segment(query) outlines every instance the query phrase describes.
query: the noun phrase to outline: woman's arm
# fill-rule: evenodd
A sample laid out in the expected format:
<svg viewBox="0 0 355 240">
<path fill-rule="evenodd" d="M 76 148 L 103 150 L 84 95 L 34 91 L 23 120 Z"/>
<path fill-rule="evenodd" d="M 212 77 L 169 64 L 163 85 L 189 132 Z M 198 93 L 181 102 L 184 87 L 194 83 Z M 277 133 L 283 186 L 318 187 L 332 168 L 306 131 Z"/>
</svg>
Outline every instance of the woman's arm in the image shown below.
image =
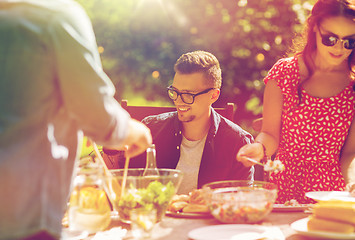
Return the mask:
<svg viewBox="0 0 355 240">
<path fill-rule="evenodd" d="M 259 161 L 264 157 L 264 153 L 263 146 L 265 147 L 265 151 L 268 157 L 274 154 L 278 148 L 279 144 L 281 124 L 281 118 L 283 102 L 283 97 L 280 89 L 277 85 L 275 80 L 269 80 L 266 85 L 264 93 L 263 108 L 263 114 L 262 127 L 261 131 L 256 138 L 255 143 L 246 145 L 241 148 L 237 155 L 237 160 L 242 162 L 245 166 L 249 166 L 254 165 L 245 158 L 247 157 L 252 158 Z"/>
<path fill-rule="evenodd" d="M 282 113 L 283 97 L 280 89 L 277 85 L 275 80 L 270 80 L 267 84 L 265 88 L 263 104 L 263 118 L 262 127 L 261 131 L 256 138 L 256 142 L 262 143 L 265 147 L 267 156 L 270 156 L 274 154 L 278 148 L 279 144 L 281 125 L 281 117 Z"/>
</svg>

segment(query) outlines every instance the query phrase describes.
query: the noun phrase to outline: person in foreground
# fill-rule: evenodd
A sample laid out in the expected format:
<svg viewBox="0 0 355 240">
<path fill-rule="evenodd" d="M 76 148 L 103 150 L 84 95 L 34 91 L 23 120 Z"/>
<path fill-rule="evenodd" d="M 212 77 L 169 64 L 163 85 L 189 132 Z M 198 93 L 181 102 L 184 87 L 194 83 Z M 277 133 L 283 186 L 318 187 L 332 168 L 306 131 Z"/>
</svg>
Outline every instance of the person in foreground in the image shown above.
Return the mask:
<svg viewBox="0 0 355 240">
<path fill-rule="evenodd" d="M 201 51 L 194 51 L 182 55 L 177 61 L 174 67 L 176 73 L 171 86 L 167 88 L 168 96 L 174 101 L 177 111 L 147 117 L 141 121 L 150 128 L 156 148 L 156 159 L 158 168 L 169 168 L 181 170 L 184 174 L 183 181 L 179 189 L 179 194 L 188 193 L 197 188 L 201 188 L 203 184 L 214 181 L 232 179 L 253 179 L 253 169 L 235 161 L 235 156 L 241 146 L 253 142 L 253 137 L 236 124 L 223 117 L 212 108 L 212 104 L 219 98 L 222 79 L 220 66 L 216 57 L 209 52 Z M 130 161 L 130 167 L 145 167 L 145 153 Z"/>
<path fill-rule="evenodd" d="M 79 151 L 83 133 L 99 144 L 104 144 L 117 149 L 128 147 L 128 156 L 134 156 L 143 152 L 152 142 L 150 131 L 144 124 L 131 119 L 128 113 L 124 111 L 113 97 L 115 89 L 111 81 L 103 71 L 91 23 L 83 9 L 73 0 L 0 0 L 0 179 L 0 193 L 1 197 L 0 212 L 0 239 L 59 239 L 61 234 L 62 220 L 70 193 L 71 184 L 77 164 L 76 158 L 80 155 Z"/>
<path fill-rule="evenodd" d="M 354 86 L 355 78 L 355 0 L 317 0 L 307 21 L 303 48 L 292 57 L 281 59 L 272 68 L 264 80 L 265 85 L 262 128 L 256 139 L 255 143 L 247 145 L 241 148 L 236 159 L 248 166 L 253 165 L 245 157 L 249 157 L 259 161 L 265 156 L 271 156 L 277 151 L 276 158 L 282 161 L 285 166 L 286 170 L 280 173 L 272 174 L 270 180 L 278 185 L 279 189 L 277 203 L 283 203 L 295 198 L 299 203 L 310 203 L 312 199 L 306 198 L 305 193 L 311 191 L 329 191 L 344 190 L 347 183 L 355 182 L 355 122 L 354 118 L 355 94 Z"/>
</svg>

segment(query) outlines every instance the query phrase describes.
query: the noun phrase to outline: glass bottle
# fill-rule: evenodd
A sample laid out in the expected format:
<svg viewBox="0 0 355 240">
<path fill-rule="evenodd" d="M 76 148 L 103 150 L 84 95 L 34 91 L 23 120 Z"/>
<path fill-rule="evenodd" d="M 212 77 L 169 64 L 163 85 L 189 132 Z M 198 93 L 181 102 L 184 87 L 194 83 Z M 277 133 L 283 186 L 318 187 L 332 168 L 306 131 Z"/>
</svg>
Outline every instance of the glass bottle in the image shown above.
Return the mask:
<svg viewBox="0 0 355 240">
<path fill-rule="evenodd" d="M 159 171 L 156 164 L 156 151 L 155 146 L 153 143 L 151 146 L 147 148 L 146 153 L 146 165 L 145 169 L 143 173 L 143 176 L 159 176 Z"/>
<path fill-rule="evenodd" d="M 104 182 L 102 172 L 102 168 L 95 164 L 79 168 L 77 175 L 74 180 L 73 190 L 70 199 L 68 213 L 69 230 L 78 231 L 86 231 L 89 233 L 93 233 L 104 230 L 108 227 L 111 221 L 111 209 L 107 195 L 104 189 Z"/>
</svg>

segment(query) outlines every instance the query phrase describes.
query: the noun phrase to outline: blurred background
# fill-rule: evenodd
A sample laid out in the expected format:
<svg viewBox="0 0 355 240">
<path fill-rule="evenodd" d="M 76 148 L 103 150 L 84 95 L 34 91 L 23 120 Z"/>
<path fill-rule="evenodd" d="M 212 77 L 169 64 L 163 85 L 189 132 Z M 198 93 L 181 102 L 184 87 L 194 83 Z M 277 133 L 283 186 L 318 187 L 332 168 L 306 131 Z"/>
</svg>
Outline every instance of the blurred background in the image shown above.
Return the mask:
<svg viewBox="0 0 355 240">
<path fill-rule="evenodd" d="M 117 100 L 127 99 L 129 105 L 166 106 L 173 105 L 167 96 L 166 87 L 171 84 L 174 74 L 173 66 L 178 57 L 185 52 L 203 50 L 213 53 L 219 60 L 221 65 L 223 81 L 220 99 L 213 105 L 220 108 L 228 102 L 233 102 L 237 106 L 235 122 L 251 132 L 251 121 L 261 116 L 262 109 L 263 79 L 274 63 L 280 58 L 288 55 L 293 39 L 303 31 L 302 26 L 316 0 L 77 0 L 86 10 L 92 21 L 104 69 L 116 86 L 117 91 L 116 96 Z"/>
</svg>

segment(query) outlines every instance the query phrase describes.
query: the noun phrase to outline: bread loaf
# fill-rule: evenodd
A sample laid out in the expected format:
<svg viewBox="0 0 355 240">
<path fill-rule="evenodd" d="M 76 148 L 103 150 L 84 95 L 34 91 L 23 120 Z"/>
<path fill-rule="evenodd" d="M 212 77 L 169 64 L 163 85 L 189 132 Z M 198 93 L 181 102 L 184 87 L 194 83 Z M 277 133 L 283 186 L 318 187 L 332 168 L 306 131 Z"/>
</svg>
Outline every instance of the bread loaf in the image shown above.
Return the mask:
<svg viewBox="0 0 355 240">
<path fill-rule="evenodd" d="M 205 201 L 203 195 L 202 189 L 196 189 L 194 190 L 190 193 L 189 203 L 190 202 L 192 204 L 205 204 Z"/>
<path fill-rule="evenodd" d="M 180 195 L 175 195 L 172 200 L 167 210 L 173 212 L 195 213 L 208 213 L 209 211 L 208 207 L 206 206 L 202 191 L 201 189 L 195 189 L 187 195 L 182 194 Z"/>
<path fill-rule="evenodd" d="M 336 221 L 329 220 L 315 217 L 316 216 L 311 216 L 307 224 L 307 226 L 308 230 L 313 231 L 325 231 L 329 232 L 348 233 L 354 233 L 355 229 L 354 225 L 347 223 Z"/>
<path fill-rule="evenodd" d="M 355 203 L 351 202 L 336 200 L 332 200 L 330 201 L 323 201 L 316 203 L 313 207 L 313 213 L 308 222 L 307 225 L 308 230 L 313 231 L 322 231 L 342 233 L 355 233 Z"/>
<path fill-rule="evenodd" d="M 188 197 L 190 196 L 185 194 L 182 194 L 178 195 L 174 195 L 172 199 L 171 203 L 178 202 L 189 202 L 190 197 Z"/>
<path fill-rule="evenodd" d="M 191 213 L 208 213 L 209 211 L 208 207 L 206 205 L 194 204 L 189 204 L 185 206 L 182 210 L 182 211 L 188 213 L 186 212 Z"/>
<path fill-rule="evenodd" d="M 179 202 L 175 202 L 171 204 L 170 204 L 167 210 L 173 212 L 179 212 L 183 210 L 183 208 L 187 206 L 188 204 L 187 202 L 183 201 L 177 201 Z"/>
<path fill-rule="evenodd" d="M 341 201 L 337 200 L 333 200 L 331 201 L 323 201 L 318 203 L 314 205 L 313 210 L 313 215 L 318 218 L 330 220 L 347 223 L 354 225 L 355 225 L 355 203 L 353 202 Z"/>
</svg>

